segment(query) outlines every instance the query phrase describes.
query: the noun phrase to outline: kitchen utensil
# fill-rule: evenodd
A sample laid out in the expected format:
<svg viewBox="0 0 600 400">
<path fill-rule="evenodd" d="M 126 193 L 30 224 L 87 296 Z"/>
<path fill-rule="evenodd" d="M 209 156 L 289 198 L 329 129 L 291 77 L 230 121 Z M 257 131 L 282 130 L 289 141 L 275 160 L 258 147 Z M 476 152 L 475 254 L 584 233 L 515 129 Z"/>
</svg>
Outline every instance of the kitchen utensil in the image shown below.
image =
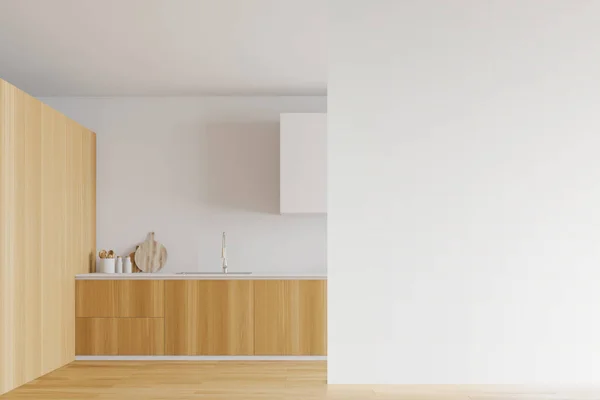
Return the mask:
<svg viewBox="0 0 600 400">
<path fill-rule="evenodd" d="M 114 250 L 109 250 L 107 254 L 107 257 L 110 258 L 115 258 L 115 254 Z"/>
<path fill-rule="evenodd" d="M 130 253 L 129 257 L 130 257 L 132 264 L 132 272 L 135 273 L 142 272 L 137 265 L 135 261 L 135 251 L 139 248 L 139 244 L 137 247 L 136 245 L 136 250 Z"/>
<path fill-rule="evenodd" d="M 144 272 L 157 272 L 164 267 L 167 259 L 167 252 L 165 247 L 154 239 L 154 232 L 150 232 L 146 240 L 138 248 L 135 253 L 135 261 L 139 269 Z"/>
<path fill-rule="evenodd" d="M 101 250 L 99 253 L 99 258 L 102 259 L 103 259 L 107 258 L 107 251 L 105 250 Z"/>
</svg>

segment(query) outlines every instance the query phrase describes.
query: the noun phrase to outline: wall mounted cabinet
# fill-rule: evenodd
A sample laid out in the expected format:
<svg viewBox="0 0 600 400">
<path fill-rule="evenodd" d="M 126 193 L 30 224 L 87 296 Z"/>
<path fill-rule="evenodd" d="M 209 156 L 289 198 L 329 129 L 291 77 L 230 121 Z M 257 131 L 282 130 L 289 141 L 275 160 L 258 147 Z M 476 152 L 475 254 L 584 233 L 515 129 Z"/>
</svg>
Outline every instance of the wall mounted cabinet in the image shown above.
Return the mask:
<svg viewBox="0 0 600 400">
<path fill-rule="evenodd" d="M 327 113 L 285 113 L 280 115 L 280 210 L 281 214 L 290 213 L 327 213 Z"/>
</svg>

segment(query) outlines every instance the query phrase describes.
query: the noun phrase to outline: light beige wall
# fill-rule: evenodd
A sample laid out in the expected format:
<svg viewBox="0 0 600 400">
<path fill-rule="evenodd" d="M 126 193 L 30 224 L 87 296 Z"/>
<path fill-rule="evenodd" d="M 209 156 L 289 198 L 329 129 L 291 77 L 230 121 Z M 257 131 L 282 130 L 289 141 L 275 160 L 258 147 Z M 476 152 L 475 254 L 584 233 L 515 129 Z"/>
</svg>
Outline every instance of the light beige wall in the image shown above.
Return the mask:
<svg viewBox="0 0 600 400">
<path fill-rule="evenodd" d="M 98 205 L 97 248 L 113 248 L 118 254 L 130 254 L 150 230 L 156 232 L 156 239 L 167 247 L 169 260 L 162 272 L 210 271 L 220 265 L 219 253 L 222 230 L 229 232 L 229 256 L 236 269 L 263 272 L 322 274 L 326 272 L 326 231 L 327 219 L 325 215 L 280 215 L 280 114 L 288 112 L 319 113 L 327 110 L 326 96 L 209 96 L 205 97 L 139 97 L 115 98 L 49 97 L 41 100 L 96 132 L 98 136 Z M 144 174 L 165 182 L 166 186 L 155 187 L 138 178 Z M 145 151 L 131 151 L 142 142 Z M 143 193 L 144 201 L 139 203 L 138 196 Z"/>
<path fill-rule="evenodd" d="M 74 274 L 93 271 L 95 256 L 95 134 L 6 82 L 0 79 L 0 395 L 63 365 L 74 359 Z"/>
</svg>

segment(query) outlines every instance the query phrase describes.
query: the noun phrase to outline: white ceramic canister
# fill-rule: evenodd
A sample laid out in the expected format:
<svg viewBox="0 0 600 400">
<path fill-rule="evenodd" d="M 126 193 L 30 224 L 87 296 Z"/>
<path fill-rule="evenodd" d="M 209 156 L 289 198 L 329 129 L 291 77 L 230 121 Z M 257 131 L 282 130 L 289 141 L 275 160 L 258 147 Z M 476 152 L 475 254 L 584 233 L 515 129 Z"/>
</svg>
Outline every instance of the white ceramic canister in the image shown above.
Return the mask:
<svg viewBox="0 0 600 400">
<path fill-rule="evenodd" d="M 130 256 L 126 256 L 124 257 L 123 266 L 123 272 L 126 273 L 132 273 L 132 263 L 131 258 Z"/>
<path fill-rule="evenodd" d="M 116 260 L 116 264 L 115 271 L 117 273 L 123 273 L 123 260 L 121 256 L 118 256 Z"/>
<path fill-rule="evenodd" d="M 100 259 L 100 271 L 97 272 L 106 273 L 115 273 L 115 259 L 113 258 L 103 258 L 105 259 Z"/>
</svg>

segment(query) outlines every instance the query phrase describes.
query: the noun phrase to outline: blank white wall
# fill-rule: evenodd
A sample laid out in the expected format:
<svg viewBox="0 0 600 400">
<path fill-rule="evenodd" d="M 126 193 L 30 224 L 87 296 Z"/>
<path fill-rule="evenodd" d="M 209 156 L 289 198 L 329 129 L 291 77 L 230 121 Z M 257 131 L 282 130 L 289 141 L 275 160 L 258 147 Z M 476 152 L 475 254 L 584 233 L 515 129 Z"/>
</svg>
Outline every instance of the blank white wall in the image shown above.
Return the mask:
<svg viewBox="0 0 600 400">
<path fill-rule="evenodd" d="M 597 384 L 600 380 L 600 209 L 600 54 L 598 50 L 600 1 L 457 0 L 453 1 L 361 1 L 333 0 L 329 2 L 330 27 L 328 106 L 329 379 L 331 383 L 450 383 Z"/>
<path fill-rule="evenodd" d="M 227 231 L 230 271 L 279 272 L 326 272 L 326 217 L 316 215 L 279 216 L 279 112 L 326 112 L 325 97 L 190 97 L 186 98 L 42 98 L 45 102 L 91 129 L 97 132 L 97 248 L 114 248 L 118 254 L 127 254 L 152 230 L 168 250 L 168 260 L 164 272 L 197 271 L 217 271 L 220 267 L 221 231 Z"/>
</svg>

